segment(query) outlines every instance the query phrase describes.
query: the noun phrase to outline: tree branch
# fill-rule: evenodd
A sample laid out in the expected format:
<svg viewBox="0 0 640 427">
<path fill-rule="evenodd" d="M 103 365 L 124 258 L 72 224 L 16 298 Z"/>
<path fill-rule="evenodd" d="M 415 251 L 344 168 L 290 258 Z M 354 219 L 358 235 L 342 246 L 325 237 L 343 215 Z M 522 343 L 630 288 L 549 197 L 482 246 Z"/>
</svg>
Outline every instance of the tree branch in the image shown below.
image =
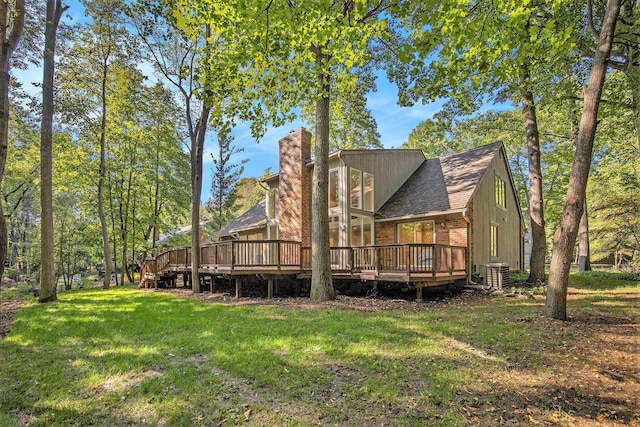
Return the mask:
<svg viewBox="0 0 640 427">
<path fill-rule="evenodd" d="M 596 43 L 599 41 L 599 32 L 596 30 L 593 19 L 593 7 L 592 0 L 587 0 L 587 21 L 589 29 Z"/>
</svg>

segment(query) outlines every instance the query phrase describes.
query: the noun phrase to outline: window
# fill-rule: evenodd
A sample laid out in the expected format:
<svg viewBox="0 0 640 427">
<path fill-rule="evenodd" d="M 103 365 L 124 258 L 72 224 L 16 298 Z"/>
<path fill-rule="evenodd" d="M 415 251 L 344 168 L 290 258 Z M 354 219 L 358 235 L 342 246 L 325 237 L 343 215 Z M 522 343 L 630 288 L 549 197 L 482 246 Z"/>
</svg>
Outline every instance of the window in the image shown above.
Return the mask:
<svg viewBox="0 0 640 427">
<path fill-rule="evenodd" d="M 338 169 L 333 170 L 329 171 L 329 208 L 338 207 L 339 203 L 339 182 Z"/>
<path fill-rule="evenodd" d="M 420 243 L 427 244 L 434 244 L 434 221 L 422 221 L 420 222 L 406 223 L 398 224 L 398 242 L 401 244 Z"/>
<path fill-rule="evenodd" d="M 501 177 L 495 176 L 495 201 L 497 205 L 505 209 L 506 209 L 506 186 L 505 181 L 500 178 Z"/>
<path fill-rule="evenodd" d="M 364 173 L 357 169 L 351 168 L 350 173 L 350 207 L 358 209 L 363 209 L 369 211 L 374 211 L 374 176 L 368 173 Z"/>
<path fill-rule="evenodd" d="M 360 209 L 362 200 L 361 199 L 361 187 L 362 175 L 360 170 L 354 169 L 352 167 L 350 174 L 350 207 Z"/>
<path fill-rule="evenodd" d="M 498 257 L 498 226 L 496 225 L 491 225 L 490 232 L 490 253 L 491 257 Z"/>
<path fill-rule="evenodd" d="M 329 219 L 329 243 L 330 247 L 336 247 L 340 246 L 339 220 L 339 216 L 330 216 Z"/>
<path fill-rule="evenodd" d="M 363 192 L 364 196 L 363 205 L 363 209 L 369 211 L 374 211 L 374 179 L 373 175 L 368 173 L 363 173 Z"/>
<path fill-rule="evenodd" d="M 359 215 L 352 215 L 351 218 L 350 228 L 351 232 L 350 239 L 351 237 L 351 246 L 367 246 L 373 244 L 373 220 L 372 218 Z"/>
</svg>

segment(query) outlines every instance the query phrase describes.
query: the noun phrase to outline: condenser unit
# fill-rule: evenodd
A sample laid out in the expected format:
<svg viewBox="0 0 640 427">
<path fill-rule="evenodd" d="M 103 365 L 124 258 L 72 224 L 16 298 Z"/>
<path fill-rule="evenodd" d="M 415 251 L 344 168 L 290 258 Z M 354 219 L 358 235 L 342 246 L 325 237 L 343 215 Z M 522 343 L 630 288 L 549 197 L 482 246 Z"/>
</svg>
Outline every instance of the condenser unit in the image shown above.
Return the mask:
<svg viewBox="0 0 640 427">
<path fill-rule="evenodd" d="M 485 282 L 488 288 L 493 289 L 501 289 L 506 286 L 508 286 L 510 282 L 509 275 L 509 263 L 489 263 L 485 265 Z"/>
</svg>

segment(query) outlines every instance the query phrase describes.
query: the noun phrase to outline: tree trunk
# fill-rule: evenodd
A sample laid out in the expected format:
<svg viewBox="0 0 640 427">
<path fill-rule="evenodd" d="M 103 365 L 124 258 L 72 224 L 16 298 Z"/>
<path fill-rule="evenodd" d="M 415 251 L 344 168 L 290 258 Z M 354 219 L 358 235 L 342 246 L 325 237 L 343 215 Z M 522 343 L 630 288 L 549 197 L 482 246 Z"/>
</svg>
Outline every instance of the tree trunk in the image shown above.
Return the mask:
<svg viewBox="0 0 640 427">
<path fill-rule="evenodd" d="M 330 259 L 328 204 L 328 163 L 329 147 L 330 77 L 320 71 L 317 78 L 320 91 L 316 106 L 316 128 L 315 161 L 313 171 L 312 200 L 311 211 L 312 218 L 311 227 L 312 276 L 311 280 L 310 299 L 314 301 L 323 301 L 335 299 L 335 291 L 332 283 Z M 329 58 L 318 49 L 316 53 L 316 67 L 323 68 Z"/>
<path fill-rule="evenodd" d="M 530 272 L 527 282 L 536 284 L 545 281 L 546 238 L 545 229 L 542 178 L 539 135 L 535 104 L 532 92 L 524 88 L 522 95 L 524 124 L 528 154 L 529 176 L 529 201 L 530 229 L 532 240 L 532 245 L 530 257 Z M 526 84 L 529 79 L 528 67 L 523 74 L 523 80 Z"/>
<path fill-rule="evenodd" d="M 122 257 L 121 261 L 122 269 L 122 274 L 121 276 L 122 284 L 125 284 L 125 276 L 128 283 L 134 283 L 129 270 L 127 256 L 129 241 L 129 226 L 130 218 L 136 218 L 130 214 L 131 196 L 133 184 L 133 172 L 135 167 L 136 153 L 137 147 L 133 147 L 132 149 L 127 180 L 127 185 L 126 196 L 124 199 L 124 205 L 121 204 L 121 219 Z"/>
<path fill-rule="evenodd" d="M 191 269 L 192 289 L 194 293 L 201 293 L 199 270 L 200 266 L 200 211 L 202 186 L 204 141 L 208 123 L 210 108 L 203 102 L 201 113 L 195 128 L 195 134 L 192 138 L 191 157 L 192 204 L 192 216 L 191 221 L 192 225 L 191 244 Z"/>
<path fill-rule="evenodd" d="M 585 199 L 584 207 L 579 226 L 578 253 L 577 260 L 578 272 L 591 271 L 589 237 L 588 215 L 587 208 L 587 204 Z"/>
<path fill-rule="evenodd" d="M 593 144 L 597 125 L 597 118 L 599 106 L 607 70 L 607 63 L 610 55 L 616 24 L 620 10 L 621 0 L 608 0 L 599 40 L 589 78 L 589 84 L 584 87 L 584 102 L 574 157 L 572 164 L 569 183 L 559 228 L 554 232 L 552 255 L 545 310 L 546 317 L 563 320 L 567 320 L 566 302 L 567 298 L 568 278 L 580 220 L 584 206 L 586 186 L 592 159 Z"/>
<path fill-rule="evenodd" d="M 101 228 L 105 269 L 105 273 L 103 281 L 103 289 L 108 289 L 110 286 L 110 281 L 112 270 L 112 258 L 109 238 L 107 221 L 105 213 L 104 198 L 104 187 L 106 172 L 106 135 L 107 113 L 107 80 L 109 67 L 108 63 L 109 59 L 109 50 L 103 59 L 101 96 L 102 105 L 100 139 L 100 158 L 98 188 L 98 212 Z"/>
<path fill-rule="evenodd" d="M 113 173 L 109 173 L 109 208 L 111 220 L 111 231 L 112 245 L 113 260 L 112 258 L 113 266 L 113 270 L 115 286 L 119 286 L 120 282 L 118 276 L 118 257 L 117 240 L 118 234 L 116 231 L 115 212 L 113 192 L 114 186 L 117 185 L 117 179 L 115 184 L 111 178 Z M 118 197 L 119 203 L 121 207 L 121 197 Z"/>
<path fill-rule="evenodd" d="M 24 0 L 16 0 L 14 9 L 12 10 L 9 3 L 5 1 L 0 2 L 0 41 L 2 45 L 0 49 L 0 189 L 2 185 L 8 151 L 8 134 L 10 114 L 9 89 L 10 79 L 11 57 L 21 38 L 24 25 L 25 11 Z M 0 283 L 4 273 L 5 262 L 7 257 L 8 239 L 6 219 L 3 210 L 3 204 L 0 202 Z M 11 19 L 10 14 L 12 15 L 13 23 L 11 31 L 7 34 L 8 29 L 11 27 L 9 23 Z"/>
<path fill-rule="evenodd" d="M 52 164 L 53 117 L 54 111 L 54 82 L 55 64 L 54 60 L 57 30 L 60 18 L 63 11 L 61 0 L 47 0 L 46 11 L 46 17 L 45 42 L 43 68 L 43 82 L 41 132 L 41 145 L 40 149 L 41 161 L 41 254 L 40 288 L 39 303 L 56 301 L 55 249 L 54 234 L 53 211 Z"/>
</svg>

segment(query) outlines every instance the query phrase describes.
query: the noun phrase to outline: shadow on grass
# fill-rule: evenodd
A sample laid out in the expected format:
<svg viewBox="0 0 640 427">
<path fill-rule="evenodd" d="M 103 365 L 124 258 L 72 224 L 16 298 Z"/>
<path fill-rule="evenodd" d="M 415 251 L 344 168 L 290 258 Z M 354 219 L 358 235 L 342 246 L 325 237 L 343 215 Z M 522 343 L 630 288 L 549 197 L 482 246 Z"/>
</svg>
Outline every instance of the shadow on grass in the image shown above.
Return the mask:
<svg viewBox="0 0 640 427">
<path fill-rule="evenodd" d="M 76 425 L 133 424 L 203 425 L 242 422 L 247 410 L 264 418 L 254 424 L 273 424 L 281 416 L 310 423 L 338 424 L 347 422 L 366 426 L 373 419 L 397 425 L 409 425 L 419 419 L 434 425 L 464 425 L 478 418 L 484 426 L 501 419 L 525 426 L 532 421 L 528 417 L 549 419 L 550 413 L 576 417 L 632 420 L 633 412 L 619 411 L 621 399 L 561 384 L 550 374 L 563 355 L 586 346 L 592 337 L 587 322 L 556 322 L 540 318 L 540 300 L 483 300 L 476 306 L 446 306 L 419 313 L 385 312 L 362 312 L 321 309 L 300 310 L 270 306 L 229 306 L 179 298 L 165 293 L 140 292 L 134 289 L 123 288 L 107 291 L 71 291 L 54 304 L 30 306 L 20 311 L 10 337 L 0 344 L 6 362 L 0 365 L 0 412 L 15 414 L 37 410 L 35 422 L 46 426 L 47 416 Z M 280 415 L 268 415 L 273 407 L 282 411 Z M 595 405 L 602 405 L 609 415 L 603 415 Z M 536 378 L 536 386 L 526 383 L 527 378 Z M 99 422 L 86 421 L 95 413 Z M 639 409 L 632 401 L 629 411 Z M 592 403 L 581 401 L 588 394 Z M 587 363 L 595 364 L 592 354 Z"/>
</svg>

